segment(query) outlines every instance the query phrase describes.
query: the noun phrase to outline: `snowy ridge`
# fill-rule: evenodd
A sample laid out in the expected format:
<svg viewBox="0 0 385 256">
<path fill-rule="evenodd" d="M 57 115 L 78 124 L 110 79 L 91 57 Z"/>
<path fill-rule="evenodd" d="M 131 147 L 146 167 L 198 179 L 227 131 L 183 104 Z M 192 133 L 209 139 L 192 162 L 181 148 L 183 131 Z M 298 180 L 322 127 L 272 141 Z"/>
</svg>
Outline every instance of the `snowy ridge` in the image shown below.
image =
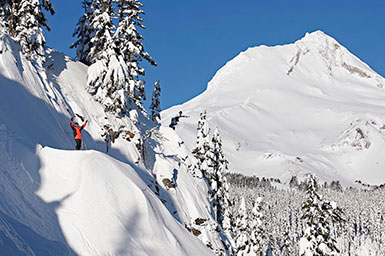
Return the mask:
<svg viewBox="0 0 385 256">
<path fill-rule="evenodd" d="M 384 79 L 335 40 L 321 31 L 316 31 L 291 44 L 271 47 L 263 46 L 250 48 L 237 56 L 220 69 L 209 83 L 206 91 L 188 102 L 171 108 L 162 112 L 163 125 L 168 125 L 171 118 L 181 111 L 192 118 L 186 119 L 177 127 L 177 132 L 190 148 L 194 148 L 196 133 L 196 126 L 200 112 L 207 110 L 209 123 L 212 130 L 217 126 L 221 131 L 224 142 L 225 151 L 230 163 L 230 171 L 253 175 L 279 178 L 285 183 L 293 175 L 303 175 L 309 172 L 314 173 L 322 180 L 339 180 L 346 185 L 353 185 L 356 179 L 372 184 L 381 184 L 385 182 L 381 153 L 385 148 L 385 142 L 380 127 L 384 124 L 385 105 L 383 100 L 385 96 Z M 358 122 L 363 135 L 361 139 L 355 135 L 356 128 L 350 127 Z M 370 129 L 372 120 L 376 123 L 376 128 Z M 267 159 L 263 156 L 272 155 Z M 335 149 L 330 151 L 327 147 Z"/>
<path fill-rule="evenodd" d="M 192 235 L 188 235 L 182 225 L 176 222 L 159 200 L 132 168 L 104 154 L 94 151 L 81 152 L 67 151 L 61 151 L 48 148 L 44 148 L 38 151 L 43 167 L 40 171 L 42 178 L 42 183 L 36 194 L 47 203 L 56 202 L 61 202 L 57 212 L 58 218 L 63 228 L 63 233 L 68 239 L 71 248 L 76 248 L 76 252 L 80 255 L 168 255 L 171 248 L 178 255 L 208 254 L 205 246 Z"/>
<path fill-rule="evenodd" d="M 207 186 L 203 180 L 192 178 L 180 160 L 190 154 L 175 132 L 168 128 L 159 130 L 133 107 L 128 118 L 118 118 L 106 114 L 102 106 L 93 100 L 85 88 L 87 67 L 52 49 L 47 50 L 46 70 L 39 70 L 19 54 L 19 46 L 6 36 L 1 35 L 0 47 L 3 51 L 0 57 L 0 189 L 2 196 L 0 203 L 0 241 L 8 245 L 0 249 L 0 254 L 34 255 L 155 255 L 195 255 L 212 255 L 214 251 L 224 250 L 210 212 L 207 196 Z M 74 142 L 68 120 L 77 114 L 90 121 L 82 135 L 86 152 L 73 152 Z M 105 140 L 106 131 L 119 135 L 114 142 Z M 191 234 L 185 226 L 199 230 L 198 238 Z M 194 224 L 197 218 L 205 220 L 201 225 Z M 167 180 L 175 182 L 175 187 L 169 186 Z M 76 122 L 83 123 L 80 118 L 76 117 Z M 186 163 L 193 161 L 190 156 Z"/>
</svg>

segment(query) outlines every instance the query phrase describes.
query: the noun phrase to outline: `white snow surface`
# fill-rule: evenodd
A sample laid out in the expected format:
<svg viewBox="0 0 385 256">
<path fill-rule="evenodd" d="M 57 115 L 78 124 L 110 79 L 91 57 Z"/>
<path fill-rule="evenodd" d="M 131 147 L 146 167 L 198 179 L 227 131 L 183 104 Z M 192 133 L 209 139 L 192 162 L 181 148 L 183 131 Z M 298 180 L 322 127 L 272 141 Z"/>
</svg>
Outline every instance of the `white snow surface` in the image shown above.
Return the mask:
<svg viewBox="0 0 385 256">
<path fill-rule="evenodd" d="M 356 179 L 371 184 L 385 184 L 385 119 L 385 80 L 335 40 L 320 30 L 307 34 L 301 39 L 292 44 L 271 47 L 263 46 L 249 48 L 227 63 L 214 76 L 203 93 L 184 104 L 172 107 L 162 112 L 163 125 L 168 125 L 171 118 L 181 111 L 190 118 L 182 118 L 175 130 L 191 149 L 195 146 L 197 124 L 200 112 L 207 110 L 209 126 L 213 132 L 217 126 L 222 134 L 225 153 L 230 162 L 229 171 L 252 175 L 280 178 L 283 182 L 287 182 L 293 174 L 301 176 L 307 173 L 314 173 L 322 180 L 339 180 L 345 185 L 353 185 Z"/>
<path fill-rule="evenodd" d="M 203 180 L 194 178 L 187 172 L 184 165 L 179 165 L 180 159 L 190 154 L 186 146 L 178 144 L 181 140 L 171 128 L 158 129 L 144 119 L 133 109 L 130 113 L 133 120 L 106 115 L 102 106 L 86 91 L 87 67 L 52 49 L 47 50 L 46 71 L 33 65 L 20 55 L 20 48 L 7 36 L 0 33 L 0 249 L 0 255 L 182 255 L 213 255 L 206 243 L 219 250 L 223 248 L 217 233 L 213 231 L 213 222 L 207 197 L 207 186 Z M 75 144 L 69 122 L 76 113 L 90 121 L 83 131 L 84 151 L 74 151 Z M 136 136 L 129 141 L 120 136 L 113 144 L 109 143 L 109 151 L 106 155 L 106 144 L 102 136 L 106 123 L 116 130 L 124 126 Z M 185 225 L 191 226 L 197 218 L 207 219 L 204 227 L 198 227 L 202 234 L 197 238 L 186 229 Z M 138 150 L 137 146 L 140 133 L 147 138 L 142 155 Z M 166 178 L 175 181 L 176 188 L 167 188 L 162 181 Z M 76 122 L 82 123 L 79 117 Z"/>
<path fill-rule="evenodd" d="M 36 194 L 45 202 L 49 204 L 59 204 L 56 212 L 59 222 L 71 248 L 76 248 L 76 252 L 80 255 L 170 255 L 169 249 L 176 255 L 208 254 L 206 249 L 201 242 L 192 235 L 188 235 L 184 227 L 177 223 L 160 201 L 131 167 L 104 154 L 96 151 L 75 152 L 43 148 L 38 153 L 42 166 L 40 170 L 41 184 Z"/>
</svg>

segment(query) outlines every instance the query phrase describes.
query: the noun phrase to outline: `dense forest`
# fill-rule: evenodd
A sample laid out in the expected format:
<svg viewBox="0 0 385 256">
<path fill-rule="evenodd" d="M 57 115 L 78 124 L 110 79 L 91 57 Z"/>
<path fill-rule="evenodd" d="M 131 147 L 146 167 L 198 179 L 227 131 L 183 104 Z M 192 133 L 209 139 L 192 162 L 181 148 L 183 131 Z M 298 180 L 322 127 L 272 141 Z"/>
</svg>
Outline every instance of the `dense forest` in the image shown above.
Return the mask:
<svg viewBox="0 0 385 256">
<path fill-rule="evenodd" d="M 256 203 L 261 204 L 261 228 L 263 232 L 262 241 L 263 250 L 270 255 L 300 255 L 300 239 L 306 236 L 307 221 L 304 215 L 306 202 L 308 195 L 305 182 L 298 182 L 295 176 L 291 179 L 290 186 L 284 189 L 279 180 L 245 176 L 238 174 L 228 174 L 227 177 L 230 184 L 230 198 L 232 202 L 232 213 L 235 217 L 240 210 L 243 198 L 245 199 L 247 216 L 253 216 L 252 210 Z M 334 255 L 338 252 L 342 255 L 385 255 L 384 241 L 385 237 L 385 205 L 384 201 L 385 195 L 385 189 L 381 187 L 371 187 L 363 189 L 351 188 L 342 188 L 337 182 L 319 184 L 316 189 L 321 201 L 328 201 L 337 206 L 341 214 L 339 221 L 330 222 L 330 234 L 328 238 L 335 237 L 336 252 L 326 255 Z M 315 255 L 325 255 L 320 253 Z"/>
</svg>

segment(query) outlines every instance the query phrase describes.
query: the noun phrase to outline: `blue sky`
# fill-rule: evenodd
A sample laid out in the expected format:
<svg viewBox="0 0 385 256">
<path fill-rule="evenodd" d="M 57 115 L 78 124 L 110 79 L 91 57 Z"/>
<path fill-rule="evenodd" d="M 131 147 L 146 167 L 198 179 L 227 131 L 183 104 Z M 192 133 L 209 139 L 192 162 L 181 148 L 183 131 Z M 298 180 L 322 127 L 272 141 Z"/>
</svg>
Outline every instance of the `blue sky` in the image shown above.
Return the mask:
<svg viewBox="0 0 385 256">
<path fill-rule="evenodd" d="M 205 90 L 207 84 L 218 69 L 240 52 L 250 47 L 263 44 L 272 45 L 291 43 L 304 36 L 306 32 L 321 30 L 335 38 L 343 45 L 383 76 L 385 75 L 385 14 L 385 0 L 369 0 L 365 1 L 349 0 L 239 0 L 197 0 L 193 1 L 179 0 L 142 0 L 146 14 L 144 18 L 144 24 L 148 27 L 143 32 L 145 48 L 158 63 L 158 67 L 151 67 L 146 64 L 147 97 L 151 98 L 153 85 L 156 80 L 160 80 L 162 89 L 161 102 L 162 109 L 184 102 L 198 95 Z M 74 40 L 72 34 L 78 19 L 82 15 L 81 0 L 51 0 L 55 7 L 56 15 L 47 17 L 52 30 L 46 34 L 48 45 L 73 57 L 75 53 L 68 48 Z"/>
</svg>

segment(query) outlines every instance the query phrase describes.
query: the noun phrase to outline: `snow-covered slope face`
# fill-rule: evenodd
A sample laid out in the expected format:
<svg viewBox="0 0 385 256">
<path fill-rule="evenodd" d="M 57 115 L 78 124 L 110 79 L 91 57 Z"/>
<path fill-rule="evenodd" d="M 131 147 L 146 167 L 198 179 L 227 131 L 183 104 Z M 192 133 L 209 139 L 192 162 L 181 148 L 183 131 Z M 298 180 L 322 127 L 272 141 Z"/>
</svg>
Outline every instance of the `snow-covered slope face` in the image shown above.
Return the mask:
<svg viewBox="0 0 385 256">
<path fill-rule="evenodd" d="M 75 250 L 78 255 L 170 255 L 170 249 L 173 255 L 208 255 L 207 248 L 174 219 L 156 196 L 131 167 L 101 153 L 94 151 L 79 152 L 58 150 L 43 148 L 38 153 L 42 163 L 40 173 L 42 181 L 39 190 L 35 193 L 48 204 L 58 204 L 56 212 L 69 246 Z"/>
<path fill-rule="evenodd" d="M 385 80 L 332 38 L 319 31 L 307 35 L 293 44 L 273 47 L 262 46 L 251 48 L 240 54 L 220 69 L 209 83 L 206 91 L 197 97 L 182 105 L 173 107 L 161 113 L 164 125 L 168 125 L 171 118 L 181 110 L 190 119 L 182 119 L 177 131 L 191 149 L 195 146 L 196 126 L 200 112 L 207 109 L 209 122 L 212 129 L 218 126 L 223 136 L 225 151 L 230 163 L 230 171 L 269 177 L 279 177 L 285 182 L 293 175 L 311 172 L 326 180 L 338 179 L 350 185 L 357 179 L 373 184 L 385 183 L 385 162 L 382 155 L 385 150 L 385 100 Z"/>
<path fill-rule="evenodd" d="M 186 157 L 190 152 L 182 145 L 177 145 L 181 140 L 172 129 L 159 129 L 134 109 L 130 111 L 130 116 L 118 118 L 105 112 L 103 106 L 94 100 L 86 90 L 87 67 L 54 50 L 47 49 L 47 62 L 44 67 L 36 67 L 20 55 L 18 45 L 0 31 L 0 222 L 0 255 L 213 255 L 207 244 L 218 251 L 223 248 L 211 216 L 206 183 L 201 179 L 194 179 L 187 171 L 184 165 L 179 165 L 181 157 Z M 69 118 L 74 117 L 76 122 L 83 123 L 76 113 L 90 121 L 82 132 L 84 153 L 74 151 L 75 144 Z M 105 134 L 110 130 L 122 133 L 114 140 L 105 141 Z M 198 239 L 186 229 L 184 225 L 199 229 Z M 193 223 L 198 218 L 206 221 L 199 227 Z M 165 181 L 170 181 L 174 187 L 166 186 Z"/>
</svg>

